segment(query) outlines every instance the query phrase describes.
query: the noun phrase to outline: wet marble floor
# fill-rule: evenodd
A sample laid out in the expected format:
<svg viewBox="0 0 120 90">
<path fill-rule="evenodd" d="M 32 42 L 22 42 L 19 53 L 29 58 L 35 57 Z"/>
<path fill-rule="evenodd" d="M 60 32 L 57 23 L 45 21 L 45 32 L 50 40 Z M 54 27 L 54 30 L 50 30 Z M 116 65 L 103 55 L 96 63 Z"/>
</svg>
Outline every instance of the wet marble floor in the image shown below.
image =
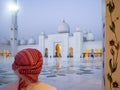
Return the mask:
<svg viewBox="0 0 120 90">
<path fill-rule="evenodd" d="M 103 84 L 102 71 L 103 73 L 102 66 L 102 58 L 98 57 L 96 58 L 62 58 L 44 58 L 44 63 L 42 71 L 40 75 L 39 76 L 39 81 L 41 81 L 56 87 L 57 89 L 58 90 L 103 90 Z M 17 77 L 14 73 L 11 68 L 11 65 L 13 61 L 13 58 L 10 58 L 0 57 L 0 86 L 7 84 L 13 81 L 17 80 Z"/>
</svg>

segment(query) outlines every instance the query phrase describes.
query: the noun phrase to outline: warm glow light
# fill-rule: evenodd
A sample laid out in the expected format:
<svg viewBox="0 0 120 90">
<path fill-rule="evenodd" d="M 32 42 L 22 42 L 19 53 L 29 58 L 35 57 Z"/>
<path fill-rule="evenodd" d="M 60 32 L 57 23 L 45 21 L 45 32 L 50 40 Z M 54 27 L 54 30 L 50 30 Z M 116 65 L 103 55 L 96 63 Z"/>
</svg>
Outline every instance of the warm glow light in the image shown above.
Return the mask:
<svg viewBox="0 0 120 90">
<path fill-rule="evenodd" d="M 15 12 L 19 10 L 19 8 L 15 3 L 11 3 L 8 5 L 8 9 L 13 12 Z"/>
</svg>

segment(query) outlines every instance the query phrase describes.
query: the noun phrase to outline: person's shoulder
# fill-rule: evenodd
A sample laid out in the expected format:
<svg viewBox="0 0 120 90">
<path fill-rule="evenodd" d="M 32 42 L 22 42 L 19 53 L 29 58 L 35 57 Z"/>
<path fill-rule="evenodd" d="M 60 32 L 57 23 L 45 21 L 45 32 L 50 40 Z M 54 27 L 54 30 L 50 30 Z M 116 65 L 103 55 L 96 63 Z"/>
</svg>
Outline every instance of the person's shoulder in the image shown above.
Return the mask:
<svg viewBox="0 0 120 90">
<path fill-rule="evenodd" d="M 16 81 L 14 82 L 12 82 L 8 84 L 4 85 L 0 87 L 0 90 L 17 90 L 18 86 L 18 82 Z"/>
<path fill-rule="evenodd" d="M 47 90 L 49 89 L 49 90 L 58 90 L 56 88 L 50 85 L 48 85 L 49 84 L 43 83 L 43 82 L 39 82 L 38 85 L 40 85 L 42 87 L 46 88 Z M 47 89 L 47 88 L 49 88 Z"/>
<path fill-rule="evenodd" d="M 42 89 L 42 90 L 57 90 L 56 88 L 52 86 L 42 82 L 38 82 L 38 83 L 31 85 L 31 89 L 30 90 L 41 90 Z M 29 87 L 30 88 L 30 87 Z M 29 90 L 29 89 L 28 90 Z"/>
</svg>

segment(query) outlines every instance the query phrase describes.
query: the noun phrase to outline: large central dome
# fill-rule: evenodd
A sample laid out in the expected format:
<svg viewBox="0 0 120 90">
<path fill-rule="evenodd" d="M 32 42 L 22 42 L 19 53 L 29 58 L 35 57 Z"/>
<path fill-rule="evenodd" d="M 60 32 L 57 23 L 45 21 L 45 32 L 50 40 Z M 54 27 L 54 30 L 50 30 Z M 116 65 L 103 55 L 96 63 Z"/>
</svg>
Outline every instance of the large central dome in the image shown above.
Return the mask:
<svg viewBox="0 0 120 90">
<path fill-rule="evenodd" d="M 62 21 L 58 27 L 58 33 L 69 33 L 70 32 L 70 28 L 69 25 L 64 21 L 66 20 L 62 20 Z"/>
</svg>

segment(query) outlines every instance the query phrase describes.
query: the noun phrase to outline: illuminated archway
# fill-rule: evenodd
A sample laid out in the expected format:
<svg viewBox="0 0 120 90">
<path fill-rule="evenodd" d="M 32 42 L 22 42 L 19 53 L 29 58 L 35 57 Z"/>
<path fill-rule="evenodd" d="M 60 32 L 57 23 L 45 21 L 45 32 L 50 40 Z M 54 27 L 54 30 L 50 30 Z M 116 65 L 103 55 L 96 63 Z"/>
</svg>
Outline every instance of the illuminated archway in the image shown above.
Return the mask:
<svg viewBox="0 0 120 90">
<path fill-rule="evenodd" d="M 85 57 L 89 57 L 89 49 L 87 48 L 85 52 Z"/>
<path fill-rule="evenodd" d="M 69 49 L 69 57 L 73 57 L 73 48 L 71 46 Z"/>
<path fill-rule="evenodd" d="M 4 51 L 0 51 L 1 55 L 5 55 L 3 56 L 8 57 L 12 56 L 10 51 L 6 49 L 2 50 Z"/>
<path fill-rule="evenodd" d="M 56 44 L 56 48 L 54 49 L 56 49 L 55 56 L 57 57 L 61 57 L 61 45 L 60 44 Z"/>
<path fill-rule="evenodd" d="M 103 52 L 101 47 L 100 52 L 100 56 L 101 58 L 103 53 L 101 52 Z"/>
<path fill-rule="evenodd" d="M 95 52 L 95 56 L 98 57 L 98 49 L 96 47 Z"/>
</svg>

